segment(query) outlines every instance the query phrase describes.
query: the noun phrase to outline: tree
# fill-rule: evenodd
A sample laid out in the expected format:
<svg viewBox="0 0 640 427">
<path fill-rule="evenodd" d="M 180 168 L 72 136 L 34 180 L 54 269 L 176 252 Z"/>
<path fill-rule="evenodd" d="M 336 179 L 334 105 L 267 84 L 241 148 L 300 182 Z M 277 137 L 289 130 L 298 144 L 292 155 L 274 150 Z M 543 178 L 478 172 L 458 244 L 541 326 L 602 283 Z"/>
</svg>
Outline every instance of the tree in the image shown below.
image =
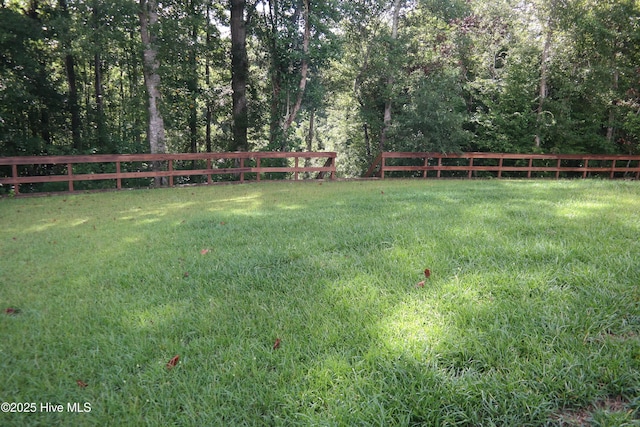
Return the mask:
<svg viewBox="0 0 640 427">
<path fill-rule="evenodd" d="M 387 98 L 385 101 L 383 121 L 383 127 L 380 135 L 379 148 L 380 151 L 384 151 L 386 143 L 388 130 L 391 124 L 392 96 L 393 87 L 394 83 L 393 72 L 392 70 L 387 78 L 386 86 Z M 391 34 L 389 43 L 391 47 L 390 50 L 391 55 L 395 56 L 398 53 L 395 46 L 398 36 L 398 29 L 400 13 L 400 10 L 404 2 L 403 0 L 394 0 L 392 12 L 392 17 Z M 389 59 L 392 64 L 391 58 Z"/>
<path fill-rule="evenodd" d="M 164 123 L 159 105 L 161 96 L 160 89 L 159 61 L 157 59 L 156 37 L 153 32 L 158 22 L 157 5 L 155 0 L 140 0 L 140 10 L 139 14 L 140 20 L 141 39 L 143 44 L 144 72 L 144 78 L 148 96 L 148 139 L 150 147 L 150 152 L 154 154 L 166 152 Z M 159 170 L 161 167 L 161 162 L 154 162 L 154 170 Z M 162 181 L 156 178 L 156 186 Z"/>
<path fill-rule="evenodd" d="M 231 42 L 232 97 L 233 101 L 232 118 L 233 140 L 232 151 L 247 151 L 249 147 L 247 138 L 248 122 L 248 106 L 247 102 L 246 91 L 249 69 L 249 65 L 246 44 L 246 27 L 245 16 L 246 0 L 230 0 L 231 18 L 230 24 Z"/>
</svg>

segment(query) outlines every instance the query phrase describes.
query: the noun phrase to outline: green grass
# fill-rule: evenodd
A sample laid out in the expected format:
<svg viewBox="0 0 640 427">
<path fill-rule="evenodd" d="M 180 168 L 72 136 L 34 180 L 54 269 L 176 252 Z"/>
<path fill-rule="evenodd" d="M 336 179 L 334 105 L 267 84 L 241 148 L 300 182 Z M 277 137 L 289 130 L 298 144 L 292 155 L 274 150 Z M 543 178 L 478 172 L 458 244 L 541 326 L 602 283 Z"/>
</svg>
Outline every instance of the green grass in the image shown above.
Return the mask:
<svg viewBox="0 0 640 427">
<path fill-rule="evenodd" d="M 593 424 L 598 425 L 640 425 L 640 183 L 615 181 L 390 181 L 258 184 L 130 191 L 50 197 L 0 200 L 0 401 L 37 403 L 38 413 L 0 415 L 0 425 L 425 425 L 504 426 Z M 91 413 L 57 414 L 39 412 L 41 403 L 90 402 Z M 433 271 L 424 288 L 416 287 L 426 267 Z M 178 366 L 168 371 L 167 361 L 180 354 Z M 8 306 L 20 309 L 18 315 L 3 313 Z"/>
</svg>

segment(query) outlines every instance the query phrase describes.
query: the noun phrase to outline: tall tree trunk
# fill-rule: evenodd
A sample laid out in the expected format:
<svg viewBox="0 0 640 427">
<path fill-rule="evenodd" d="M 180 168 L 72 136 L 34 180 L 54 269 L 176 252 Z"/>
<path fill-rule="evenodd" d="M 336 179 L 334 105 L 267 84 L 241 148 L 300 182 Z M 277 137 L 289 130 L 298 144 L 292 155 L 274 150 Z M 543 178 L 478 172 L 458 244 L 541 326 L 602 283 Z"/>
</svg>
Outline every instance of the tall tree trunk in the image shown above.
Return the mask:
<svg viewBox="0 0 640 427">
<path fill-rule="evenodd" d="M 277 12 L 278 4 L 277 0 L 269 0 L 268 8 L 264 12 L 264 19 L 269 23 L 270 29 L 269 45 L 271 61 L 269 75 L 270 73 L 271 89 L 269 135 L 269 147 L 275 147 L 276 141 L 279 140 L 281 128 L 280 121 L 281 117 L 280 112 L 281 103 L 280 99 L 281 91 L 281 71 L 280 56 L 278 52 L 278 45 L 277 41 L 278 33 L 278 14 Z"/>
<path fill-rule="evenodd" d="M 80 131 L 81 126 L 80 109 L 78 99 L 77 80 L 75 70 L 75 60 L 72 54 L 67 54 L 65 57 L 65 65 L 68 83 L 69 107 L 71 118 L 71 126 L 73 147 L 77 150 L 82 150 L 81 132 Z"/>
<path fill-rule="evenodd" d="M 188 87 L 190 94 L 190 103 L 189 108 L 190 112 L 189 119 L 190 147 L 191 153 L 197 153 L 197 108 L 198 88 L 197 59 L 196 51 L 198 44 L 198 31 L 197 24 L 194 23 L 191 32 L 191 43 L 192 43 L 189 54 L 190 74 L 188 83 Z M 191 12 L 195 18 L 196 10 L 193 0 L 191 2 Z"/>
<path fill-rule="evenodd" d="M 387 132 L 391 124 L 392 116 L 392 101 L 391 93 L 394 82 L 394 79 L 392 75 L 393 70 L 390 70 L 387 80 L 387 97 L 385 104 L 383 119 L 383 129 L 382 127 L 379 143 L 379 149 L 382 153 L 385 149 L 387 137 Z M 392 42 L 391 51 L 395 48 L 394 44 L 398 37 L 398 28 L 400 11 L 402 4 L 402 0 L 394 0 L 392 22 L 392 29 L 391 38 Z"/>
<path fill-rule="evenodd" d="M 109 148 L 109 138 L 106 129 L 106 121 L 104 109 L 104 93 L 102 79 L 102 61 L 99 53 L 95 53 L 94 58 L 94 83 L 95 103 L 96 107 L 95 111 L 96 117 L 96 135 L 97 145 L 100 150 L 104 152 L 108 152 L 113 151 L 111 146 Z"/>
<path fill-rule="evenodd" d="M 246 25 L 244 16 L 246 3 L 246 0 L 230 0 L 231 16 L 230 24 L 231 40 L 231 58 L 232 92 L 233 141 L 231 149 L 234 151 L 248 151 L 248 145 L 247 134 L 248 126 L 248 107 L 246 95 L 246 89 L 249 65 L 246 47 Z"/>
<path fill-rule="evenodd" d="M 106 120 L 104 108 L 104 93 L 102 77 L 103 69 L 103 63 L 101 55 L 103 44 L 100 35 L 100 21 L 102 12 L 100 11 L 98 2 L 95 0 L 92 3 L 92 15 L 91 20 L 93 28 L 93 41 L 94 55 L 93 59 L 94 73 L 95 116 L 96 140 L 96 144 L 98 149 L 103 152 L 115 152 L 114 148 L 110 147 L 108 134 L 106 128 Z"/>
<path fill-rule="evenodd" d="M 141 30 L 141 38 L 143 46 L 143 71 L 145 84 L 148 96 L 148 137 L 150 148 L 150 153 L 166 153 L 164 122 L 159 107 L 160 95 L 160 76 L 158 72 L 159 66 L 159 62 L 157 58 L 157 49 L 155 45 L 156 38 L 152 31 L 152 27 L 158 24 L 157 6 L 156 0 L 140 0 L 140 9 L 139 14 Z M 159 170 L 163 167 L 161 162 L 154 162 L 153 166 L 154 170 Z M 164 181 L 156 177 L 155 181 L 156 185 L 161 185 Z"/>
<path fill-rule="evenodd" d="M 206 96 L 205 141 L 206 152 L 210 153 L 212 151 L 211 128 L 212 115 L 211 100 Z M 211 2 L 207 0 L 206 5 L 206 51 L 210 49 L 211 36 L 210 23 L 210 14 Z M 210 87 L 210 81 L 211 67 L 209 55 L 206 55 L 205 66 L 205 84 L 208 91 Z"/>
<path fill-rule="evenodd" d="M 65 58 L 65 69 L 68 83 L 69 111 L 71 115 L 71 123 L 72 141 L 74 149 L 78 150 L 82 150 L 82 145 L 80 129 L 81 125 L 80 110 L 78 99 L 77 81 L 75 69 L 75 58 L 70 52 L 69 40 L 64 38 L 64 44 L 67 51 Z M 59 0 L 58 2 L 63 18 L 68 22 L 71 20 L 66 0 Z"/>
<path fill-rule="evenodd" d="M 613 143 L 615 134 L 615 101 L 611 106 L 609 110 L 608 124 L 606 136 L 607 143 Z M 617 94 L 619 87 L 619 80 L 620 72 L 616 67 L 613 74 L 612 89 L 613 94 Z"/>
<path fill-rule="evenodd" d="M 303 49 L 303 54 L 300 75 L 300 81 L 296 101 L 291 110 L 288 109 L 283 126 L 283 132 L 285 136 L 289 128 L 295 119 L 298 112 L 299 112 L 307 83 L 308 65 L 308 60 L 307 58 L 309 49 L 310 29 L 310 22 L 309 18 L 310 10 L 309 0 L 303 0 L 304 6 L 303 16 L 304 22 Z"/>
<path fill-rule="evenodd" d="M 549 63 L 551 52 L 553 31 L 551 22 L 549 22 L 545 34 L 545 39 L 541 59 L 541 65 L 538 102 L 537 111 L 537 131 L 534 140 L 536 148 L 540 148 L 542 143 L 541 130 L 544 120 L 544 104 L 548 94 L 548 83 Z"/>
</svg>

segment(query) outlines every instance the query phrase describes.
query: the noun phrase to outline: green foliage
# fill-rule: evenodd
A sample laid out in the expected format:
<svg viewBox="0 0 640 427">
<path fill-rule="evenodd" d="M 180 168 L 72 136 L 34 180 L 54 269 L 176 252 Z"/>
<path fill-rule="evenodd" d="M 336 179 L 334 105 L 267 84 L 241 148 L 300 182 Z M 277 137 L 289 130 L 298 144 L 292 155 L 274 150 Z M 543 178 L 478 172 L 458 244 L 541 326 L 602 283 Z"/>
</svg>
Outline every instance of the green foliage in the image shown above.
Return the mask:
<svg viewBox="0 0 640 427">
<path fill-rule="evenodd" d="M 372 0 L 309 2 L 309 52 L 304 53 L 304 1 L 289 0 L 274 2 L 246 2 L 247 48 L 250 68 L 247 83 L 249 145 L 252 149 L 295 150 L 320 147 L 339 150 L 349 176 L 359 174 L 385 144 L 387 149 L 408 149 L 623 153 L 637 153 L 640 142 L 638 121 L 640 82 L 636 65 L 640 62 L 640 6 L 635 1 L 556 0 L 444 1 L 438 0 L 400 1 L 397 37 L 392 35 L 393 0 Z M 93 0 L 27 1 L 11 0 L 0 5 L 0 155 L 128 152 L 147 151 L 147 98 L 143 78 L 138 2 Z M 228 4 L 211 0 L 169 1 L 161 3 L 157 28 L 161 83 L 161 110 L 165 120 L 168 148 L 173 151 L 225 150 L 232 146 L 232 109 Z M 300 110 L 289 127 L 284 125 L 300 95 Z M 306 88 L 300 93 L 302 63 L 308 65 Z M 318 131 L 311 135 L 311 116 Z"/>
<path fill-rule="evenodd" d="M 391 151 L 429 151 L 452 152 L 459 151 L 467 144 L 469 135 L 463 128 L 465 121 L 465 104 L 460 94 L 460 88 L 456 75 L 435 72 L 427 76 L 417 73 L 411 76 L 412 81 L 402 103 L 402 109 L 397 112 L 391 135 Z"/>
<path fill-rule="evenodd" d="M 11 9 L 0 8 L 0 49 L 3 53 L 0 63 L 0 152 L 5 155 L 41 154 L 54 151 L 49 145 L 53 139 L 52 133 L 59 118 L 56 106 L 61 100 L 56 88 L 55 75 L 51 75 L 47 67 L 48 53 L 45 49 L 46 35 L 36 17 L 23 15 Z"/>
</svg>

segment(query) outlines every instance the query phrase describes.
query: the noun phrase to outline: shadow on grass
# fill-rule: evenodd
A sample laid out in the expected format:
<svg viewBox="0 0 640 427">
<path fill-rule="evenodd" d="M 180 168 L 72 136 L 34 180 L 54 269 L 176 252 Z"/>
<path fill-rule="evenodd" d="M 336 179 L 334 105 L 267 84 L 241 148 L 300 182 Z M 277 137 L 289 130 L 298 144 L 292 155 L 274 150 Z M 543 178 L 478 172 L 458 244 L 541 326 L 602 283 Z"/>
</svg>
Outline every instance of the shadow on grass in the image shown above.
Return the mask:
<svg viewBox="0 0 640 427">
<path fill-rule="evenodd" d="M 95 401 L 93 417 L 104 420 L 117 415 L 134 423 L 231 424 L 540 425 L 554 421 L 553 414 L 564 408 L 583 408 L 610 395 L 637 402 L 640 364 L 637 334 L 640 328 L 638 218 L 632 217 L 634 189 L 624 201 L 606 194 L 588 195 L 589 186 L 571 183 L 495 182 L 406 185 L 374 183 L 350 184 L 337 199 L 326 199 L 331 184 L 315 188 L 288 186 L 262 192 L 252 186 L 226 198 L 203 199 L 206 189 L 180 193 L 178 200 L 155 207 L 153 193 L 137 206 L 29 231 L 33 239 L 56 239 L 82 232 L 97 233 L 93 248 L 78 255 L 73 262 L 101 266 L 70 284 L 85 294 L 77 302 L 75 317 L 58 319 L 57 328 L 63 328 L 70 318 L 85 323 L 86 334 L 68 338 L 57 329 L 58 341 L 44 340 L 43 353 L 80 355 L 63 367 L 68 378 L 81 373 L 93 387 L 65 396 Z M 415 288 L 425 267 L 434 271 L 425 288 Z M 182 359 L 171 372 L 164 365 L 177 353 Z M 39 397 L 52 396 L 60 386 L 52 383 Z M 276 338 L 281 340 L 280 348 L 272 349 Z M 45 308 L 45 318 L 56 312 Z"/>
</svg>

